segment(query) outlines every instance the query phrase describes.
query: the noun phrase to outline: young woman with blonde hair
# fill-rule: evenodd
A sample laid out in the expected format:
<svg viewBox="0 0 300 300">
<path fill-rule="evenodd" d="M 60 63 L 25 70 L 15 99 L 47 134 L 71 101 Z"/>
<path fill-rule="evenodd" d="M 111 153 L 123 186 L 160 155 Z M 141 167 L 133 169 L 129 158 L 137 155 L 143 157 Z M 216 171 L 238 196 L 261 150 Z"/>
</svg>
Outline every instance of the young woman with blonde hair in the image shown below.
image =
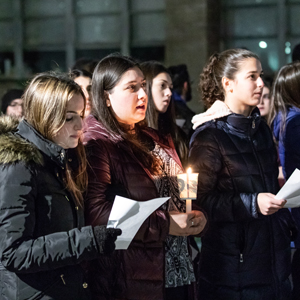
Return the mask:
<svg viewBox="0 0 300 300">
<path fill-rule="evenodd" d="M 1 299 L 75 299 L 90 299 L 89 285 L 85 277 L 85 273 L 80 265 L 83 261 L 99 257 L 101 253 L 108 254 L 114 250 L 114 241 L 121 230 L 107 229 L 101 226 L 96 227 L 84 226 L 82 193 L 87 186 L 86 164 L 83 146 L 81 142 L 82 122 L 85 106 L 85 98 L 80 86 L 68 77 L 61 74 L 43 73 L 33 78 L 25 92 L 24 97 L 25 117 L 20 121 L 5 116 L 0 119 L 0 192 L 1 196 L 0 207 L 0 280 Z"/>
</svg>

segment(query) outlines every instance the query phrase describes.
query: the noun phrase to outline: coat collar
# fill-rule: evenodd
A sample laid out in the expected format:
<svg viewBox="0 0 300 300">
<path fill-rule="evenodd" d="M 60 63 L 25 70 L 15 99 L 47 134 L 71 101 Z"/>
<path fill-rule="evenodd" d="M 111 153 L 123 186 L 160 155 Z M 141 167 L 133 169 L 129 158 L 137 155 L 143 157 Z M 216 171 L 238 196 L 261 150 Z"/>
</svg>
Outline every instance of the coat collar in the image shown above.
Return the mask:
<svg viewBox="0 0 300 300">
<path fill-rule="evenodd" d="M 252 136 L 257 130 L 261 121 L 261 118 L 259 110 L 256 106 L 249 117 L 245 117 L 244 115 L 238 114 L 232 114 L 227 116 L 227 120 L 226 121 L 228 124 L 229 129 L 237 133 L 238 134 L 246 134 Z"/>
<path fill-rule="evenodd" d="M 19 124 L 17 128 L 16 134 L 17 134 L 27 141 L 35 145 L 38 149 L 40 151 L 61 167 L 64 167 L 66 163 L 66 150 L 64 149 L 60 146 L 50 141 L 45 138 L 29 124 L 26 120 L 22 120 Z"/>
<path fill-rule="evenodd" d="M 84 130 L 84 136 L 83 140 L 85 145 L 91 140 L 96 140 L 100 138 L 106 138 L 117 145 L 117 147 L 122 148 L 128 152 L 132 153 L 132 150 L 120 135 L 113 133 L 109 133 L 105 127 L 91 114 L 85 119 Z M 171 136 L 161 137 L 157 132 L 157 131 L 149 127 L 143 128 L 143 133 L 150 137 L 152 140 L 162 147 L 167 151 L 169 155 L 173 157 L 180 166 L 181 163 L 175 149 Z"/>
<path fill-rule="evenodd" d="M 216 119 L 213 119 L 202 124 L 197 127 L 195 133 L 203 130 L 208 127 L 214 127 L 219 128 L 227 132 L 242 138 L 246 136 L 253 136 L 257 131 L 262 120 L 260 114 L 259 110 L 256 106 L 252 112 L 250 116 L 246 117 L 244 115 L 232 113 L 226 116 L 221 117 Z M 191 138 L 190 145 L 193 140 L 195 138 Z"/>
</svg>

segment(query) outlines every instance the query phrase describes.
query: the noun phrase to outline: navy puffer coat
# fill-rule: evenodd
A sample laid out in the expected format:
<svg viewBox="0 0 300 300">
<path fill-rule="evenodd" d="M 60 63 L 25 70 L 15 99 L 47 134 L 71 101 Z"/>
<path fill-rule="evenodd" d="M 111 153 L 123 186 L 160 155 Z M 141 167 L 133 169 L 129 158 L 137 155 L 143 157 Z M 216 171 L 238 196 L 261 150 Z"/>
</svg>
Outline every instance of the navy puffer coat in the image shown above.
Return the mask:
<svg viewBox="0 0 300 300">
<path fill-rule="evenodd" d="M 226 116 L 208 121 L 197 128 L 192 138 L 191 142 L 189 162 L 195 172 L 199 173 L 197 204 L 208 213 L 209 228 L 202 240 L 202 247 L 199 274 L 200 278 L 199 299 L 226 299 L 230 300 L 245 299 L 283 300 L 290 299 L 290 285 L 289 280 L 291 255 L 290 246 L 291 231 L 294 225 L 288 209 L 281 209 L 276 213 L 269 216 L 262 215 L 259 211 L 257 204 L 257 194 L 263 192 L 277 193 L 278 189 L 277 174 L 278 176 L 277 155 L 270 130 L 266 123 L 261 118 L 256 108 L 249 117 L 232 113 Z"/>
</svg>

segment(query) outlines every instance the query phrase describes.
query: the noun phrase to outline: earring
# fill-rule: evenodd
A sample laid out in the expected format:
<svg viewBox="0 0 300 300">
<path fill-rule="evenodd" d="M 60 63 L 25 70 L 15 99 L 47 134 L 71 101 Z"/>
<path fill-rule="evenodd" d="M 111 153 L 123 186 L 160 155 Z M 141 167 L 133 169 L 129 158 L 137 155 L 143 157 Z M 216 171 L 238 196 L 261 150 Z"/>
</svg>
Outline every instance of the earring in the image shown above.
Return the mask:
<svg viewBox="0 0 300 300">
<path fill-rule="evenodd" d="M 109 100 L 106 100 L 106 103 L 107 107 L 110 107 L 111 105 Z"/>
<path fill-rule="evenodd" d="M 231 89 L 230 92 L 233 93 L 233 89 Z"/>
</svg>

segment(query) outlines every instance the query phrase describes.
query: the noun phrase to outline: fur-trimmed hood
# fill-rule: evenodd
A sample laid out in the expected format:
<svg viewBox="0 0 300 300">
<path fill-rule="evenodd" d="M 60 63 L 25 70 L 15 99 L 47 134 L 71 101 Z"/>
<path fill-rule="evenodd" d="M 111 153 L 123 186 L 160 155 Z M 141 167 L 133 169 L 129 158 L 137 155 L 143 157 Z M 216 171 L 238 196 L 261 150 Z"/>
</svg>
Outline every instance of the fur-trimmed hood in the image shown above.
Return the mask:
<svg viewBox="0 0 300 300">
<path fill-rule="evenodd" d="M 43 159 L 41 154 L 37 147 L 33 144 L 27 141 L 16 133 L 20 120 L 14 117 L 3 115 L 0 118 L 0 164 L 10 164 L 14 163 L 18 161 L 24 161 L 25 163 L 34 162 L 39 164 L 43 164 Z"/>
</svg>

